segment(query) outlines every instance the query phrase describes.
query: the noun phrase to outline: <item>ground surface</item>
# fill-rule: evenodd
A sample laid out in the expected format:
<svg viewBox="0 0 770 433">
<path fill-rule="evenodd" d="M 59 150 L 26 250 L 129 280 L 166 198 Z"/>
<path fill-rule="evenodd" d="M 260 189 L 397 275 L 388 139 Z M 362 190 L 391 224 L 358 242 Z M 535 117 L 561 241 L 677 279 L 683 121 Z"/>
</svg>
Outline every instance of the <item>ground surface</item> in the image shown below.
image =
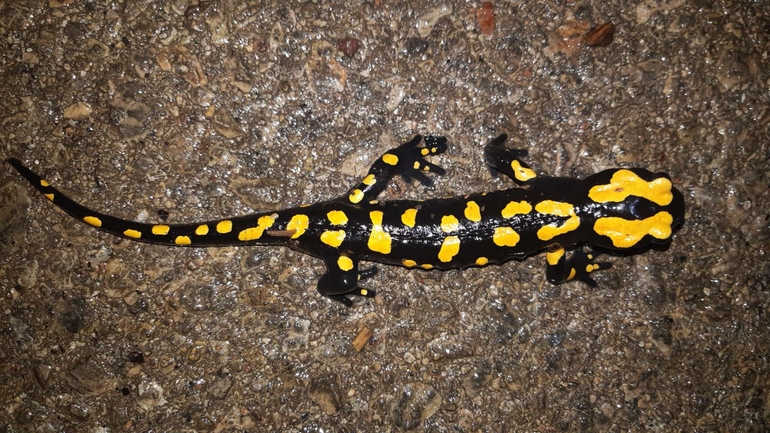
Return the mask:
<svg viewBox="0 0 770 433">
<path fill-rule="evenodd" d="M 117 216 L 155 222 L 163 209 L 172 223 L 215 218 L 331 198 L 347 190 L 379 154 L 418 133 L 448 136 L 452 149 L 434 161 L 448 170 L 431 189 L 395 182 L 383 198 L 428 198 L 510 187 L 508 180 L 492 176 L 481 161 L 482 144 L 503 131 L 511 135 L 511 146 L 530 150 L 528 159 L 540 172 L 579 177 L 613 166 L 637 166 L 668 172 L 687 198 L 687 221 L 668 250 L 612 259 L 615 267 L 598 275 L 598 290 L 572 283 L 555 288 L 544 282 L 544 257 L 467 271 L 425 272 L 386 267 L 368 284 L 380 292 L 380 303 L 365 299 L 349 310 L 314 293 L 323 266 L 318 260 L 281 248 L 174 249 L 129 242 L 96 232 L 55 210 L 5 165 L 0 173 L 0 431 L 436 431 L 767 431 L 770 412 L 770 267 L 768 263 L 770 48 L 770 4 L 763 1 L 507 1 L 493 4 L 494 28 L 481 2 L 323 1 L 312 2 L 0 0 L 0 157 L 18 157 L 78 200 Z M 582 38 L 591 27 L 607 22 L 617 26 L 612 43 L 590 48 Z M 374 334 L 359 353 L 350 344 L 364 327 Z"/>
</svg>

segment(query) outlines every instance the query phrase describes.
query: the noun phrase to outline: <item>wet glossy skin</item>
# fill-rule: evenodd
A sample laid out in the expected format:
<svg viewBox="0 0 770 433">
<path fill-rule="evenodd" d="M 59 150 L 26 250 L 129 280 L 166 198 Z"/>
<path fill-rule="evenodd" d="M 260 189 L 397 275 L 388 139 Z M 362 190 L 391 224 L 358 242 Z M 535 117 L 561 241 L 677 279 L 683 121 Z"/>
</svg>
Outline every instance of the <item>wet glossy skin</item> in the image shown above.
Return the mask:
<svg viewBox="0 0 770 433">
<path fill-rule="evenodd" d="M 684 199 L 666 175 L 636 168 L 607 170 L 584 179 L 539 177 L 520 158 L 525 152 L 502 148 L 503 135 L 487 144 L 484 161 L 522 186 L 504 190 L 443 199 L 379 202 L 375 199 L 395 175 L 429 184 L 428 172 L 443 174 L 443 169 L 425 160 L 426 156 L 443 153 L 447 147 L 444 137 L 418 137 L 381 155 L 358 185 L 339 198 L 306 206 L 199 223 L 170 225 L 140 223 L 116 218 L 87 208 L 69 199 L 15 159 L 6 160 L 53 203 L 84 223 L 117 236 L 149 243 L 179 246 L 283 245 L 326 260 L 327 271 L 319 281 L 318 291 L 350 306 L 348 295 L 374 296 L 374 291 L 359 287 L 359 281 L 374 275 L 374 269 L 358 272 L 359 259 L 413 268 L 440 269 L 484 266 L 547 251 L 547 279 L 554 284 L 576 279 L 594 286 L 589 273 L 611 267 L 609 262 L 595 262 L 595 255 L 578 250 L 567 259 L 566 250 L 584 244 L 611 250 L 638 250 L 655 243 L 669 242 L 674 229 L 684 221 Z"/>
</svg>

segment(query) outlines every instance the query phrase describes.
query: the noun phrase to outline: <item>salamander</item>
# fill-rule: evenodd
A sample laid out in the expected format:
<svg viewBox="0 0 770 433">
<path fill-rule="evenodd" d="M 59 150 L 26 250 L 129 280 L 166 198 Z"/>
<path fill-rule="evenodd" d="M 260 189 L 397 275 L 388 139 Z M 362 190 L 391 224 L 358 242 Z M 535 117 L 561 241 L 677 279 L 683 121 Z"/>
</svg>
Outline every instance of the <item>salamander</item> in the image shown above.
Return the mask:
<svg viewBox="0 0 770 433">
<path fill-rule="evenodd" d="M 516 185 L 508 189 L 439 199 L 379 201 L 377 197 L 397 174 L 408 183 L 415 179 L 427 187 L 433 183 L 428 173 L 442 175 L 446 171 L 425 158 L 447 151 L 447 138 L 420 135 L 380 156 L 361 180 L 346 193 L 329 201 L 231 218 L 183 224 L 144 223 L 118 218 L 88 208 L 70 199 L 16 159 L 5 160 L 56 206 L 83 223 L 107 233 L 131 240 L 170 246 L 199 247 L 252 245 L 281 245 L 325 260 L 326 272 L 318 279 L 317 290 L 323 295 L 351 307 L 354 296 L 374 298 L 376 291 L 362 286 L 362 282 L 376 274 L 377 268 L 358 269 L 361 260 L 426 270 L 484 266 L 519 259 L 545 251 L 547 280 L 553 285 L 576 280 L 595 287 L 590 273 L 610 268 L 610 262 L 597 261 L 598 251 L 640 252 L 654 245 L 671 242 L 672 233 L 684 222 L 684 198 L 665 173 L 655 173 L 639 168 L 613 168 L 582 179 L 540 176 L 522 160 L 527 151 L 503 147 L 507 137 L 504 133 L 490 141 L 484 149 L 484 161 L 495 170 L 507 175 Z M 584 252 L 584 245 L 594 248 Z"/>
</svg>

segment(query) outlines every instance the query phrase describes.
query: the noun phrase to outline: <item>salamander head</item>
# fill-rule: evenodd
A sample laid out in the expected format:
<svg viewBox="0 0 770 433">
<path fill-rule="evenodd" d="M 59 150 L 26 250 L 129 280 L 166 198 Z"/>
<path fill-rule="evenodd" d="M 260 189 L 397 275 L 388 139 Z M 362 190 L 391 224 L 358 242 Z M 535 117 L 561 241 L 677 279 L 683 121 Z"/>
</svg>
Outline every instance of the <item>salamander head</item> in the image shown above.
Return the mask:
<svg viewBox="0 0 770 433">
<path fill-rule="evenodd" d="M 591 243 L 595 246 L 614 250 L 637 249 L 648 247 L 652 244 L 669 242 L 672 234 L 684 221 L 684 199 L 681 193 L 674 188 L 668 175 L 661 173 L 651 173 L 645 169 L 613 169 L 602 172 L 585 179 L 589 186 L 588 199 L 595 210 L 592 229 L 595 235 Z"/>
</svg>

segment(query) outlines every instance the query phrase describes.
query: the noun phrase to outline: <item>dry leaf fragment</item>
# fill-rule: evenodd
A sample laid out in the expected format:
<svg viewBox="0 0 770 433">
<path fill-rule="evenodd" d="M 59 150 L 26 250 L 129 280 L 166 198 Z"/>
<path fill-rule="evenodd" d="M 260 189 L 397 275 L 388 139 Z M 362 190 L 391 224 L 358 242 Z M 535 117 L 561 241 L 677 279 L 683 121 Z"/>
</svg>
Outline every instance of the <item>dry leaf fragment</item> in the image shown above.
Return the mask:
<svg viewBox="0 0 770 433">
<path fill-rule="evenodd" d="M 587 32 L 584 38 L 585 42 L 591 47 L 600 46 L 608 46 L 613 40 L 616 27 L 610 21 L 594 27 Z"/>
<path fill-rule="evenodd" d="M 550 56 L 556 53 L 560 53 L 569 58 L 573 56 L 581 45 L 585 33 L 589 28 L 588 22 L 571 19 L 566 21 L 552 32 L 548 37 L 549 43 L 546 53 Z"/>
<path fill-rule="evenodd" d="M 63 117 L 69 119 L 80 121 L 85 119 L 90 116 L 93 111 L 89 104 L 82 102 L 78 102 L 65 108 L 63 113 Z"/>
<path fill-rule="evenodd" d="M 369 341 L 373 334 L 372 330 L 365 326 L 364 325 L 359 332 L 352 342 L 352 344 L 356 351 L 361 351 L 368 341 Z"/>
<path fill-rule="evenodd" d="M 494 32 L 495 28 L 495 20 L 492 2 L 483 2 L 481 8 L 476 10 L 476 17 L 479 23 L 481 34 L 486 35 L 490 35 Z"/>
<path fill-rule="evenodd" d="M 338 50 L 342 52 L 346 56 L 350 58 L 354 57 L 357 52 L 359 48 L 359 40 L 355 38 L 351 37 L 346 37 L 339 41 L 337 45 Z"/>
</svg>

